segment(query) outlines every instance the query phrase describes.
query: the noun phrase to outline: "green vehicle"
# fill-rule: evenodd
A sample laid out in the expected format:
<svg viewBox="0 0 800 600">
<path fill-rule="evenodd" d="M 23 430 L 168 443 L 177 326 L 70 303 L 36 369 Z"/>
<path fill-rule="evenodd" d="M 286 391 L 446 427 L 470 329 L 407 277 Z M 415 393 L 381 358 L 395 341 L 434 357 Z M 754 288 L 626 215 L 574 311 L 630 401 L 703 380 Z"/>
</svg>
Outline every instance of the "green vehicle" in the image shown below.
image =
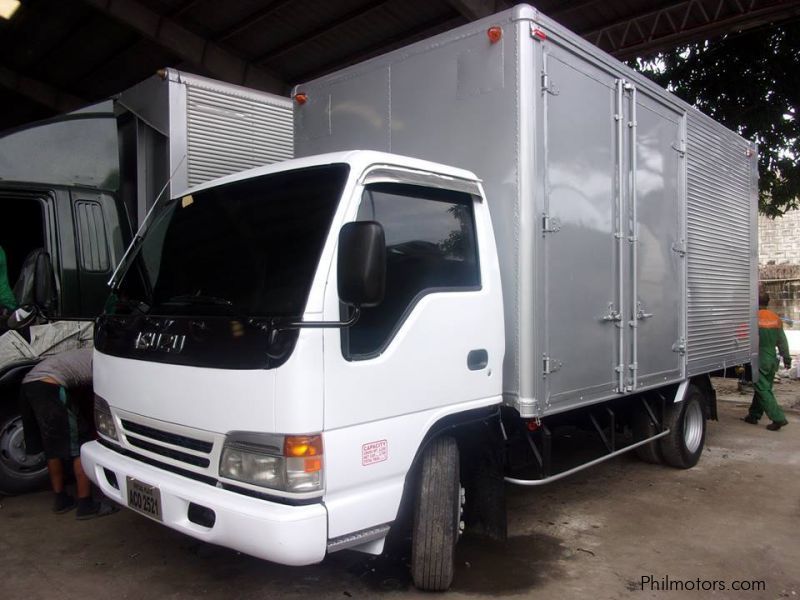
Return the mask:
<svg viewBox="0 0 800 600">
<path fill-rule="evenodd" d="M 7 256 L 9 280 L 19 303 L 35 309 L 37 323 L 48 323 L 73 329 L 86 323 L 82 337 L 91 341 L 91 322 L 101 310 L 107 294 L 106 284 L 130 237 L 130 227 L 126 211 L 117 193 L 118 173 L 116 122 L 109 102 L 77 113 L 69 114 L 27 129 L 9 132 L 0 139 L 0 242 Z M 26 456 L 18 402 L 20 382 L 29 369 L 45 354 L 56 352 L 58 347 L 46 348 L 52 341 L 46 338 L 17 356 L 0 354 L 0 492 L 10 494 L 24 492 L 42 486 L 48 478 L 43 456 Z"/>
<path fill-rule="evenodd" d="M 8 256 L 10 284 L 18 289 L 26 288 L 28 293 L 22 304 L 35 305 L 40 323 L 90 322 L 101 313 L 108 293 L 107 285 L 135 230 L 145 222 L 159 195 L 169 196 L 213 178 L 291 158 L 293 154 L 292 100 L 171 69 L 165 69 L 107 101 L 20 129 L 0 133 L 0 244 Z M 3 347 L 0 342 L 0 493 L 20 493 L 39 487 L 48 479 L 43 458 L 26 456 L 18 404 L 20 381 L 40 357 L 32 356 L 17 360 L 3 360 Z"/>
</svg>

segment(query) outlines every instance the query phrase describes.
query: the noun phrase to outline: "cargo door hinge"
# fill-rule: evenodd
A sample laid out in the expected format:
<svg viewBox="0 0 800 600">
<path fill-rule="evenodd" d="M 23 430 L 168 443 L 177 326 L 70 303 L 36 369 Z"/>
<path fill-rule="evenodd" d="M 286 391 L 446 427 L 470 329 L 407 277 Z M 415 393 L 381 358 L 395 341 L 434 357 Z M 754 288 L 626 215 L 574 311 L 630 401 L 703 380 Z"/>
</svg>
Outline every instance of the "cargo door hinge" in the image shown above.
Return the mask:
<svg viewBox="0 0 800 600">
<path fill-rule="evenodd" d="M 686 147 L 685 143 L 682 139 L 679 143 L 673 143 L 671 146 L 679 155 L 681 158 L 685 157 L 686 153 Z"/>
<path fill-rule="evenodd" d="M 557 371 L 561 368 L 562 362 L 551 359 L 551 357 L 545 354 L 543 357 L 543 374 L 546 375 L 553 373 Z"/>
<path fill-rule="evenodd" d="M 686 354 L 686 342 L 684 338 L 680 338 L 672 345 L 672 351 L 681 354 Z"/>
<path fill-rule="evenodd" d="M 561 226 L 560 219 L 544 214 L 542 218 L 542 229 L 543 233 L 552 233 L 560 231 Z"/>
<path fill-rule="evenodd" d="M 549 76 L 546 72 L 543 72 L 541 76 L 541 81 L 542 93 L 547 93 L 556 96 L 560 94 L 560 90 L 558 88 L 551 80 Z"/>
<path fill-rule="evenodd" d="M 672 250 L 680 256 L 683 257 L 687 254 L 686 242 L 682 239 L 672 244 Z"/>
</svg>

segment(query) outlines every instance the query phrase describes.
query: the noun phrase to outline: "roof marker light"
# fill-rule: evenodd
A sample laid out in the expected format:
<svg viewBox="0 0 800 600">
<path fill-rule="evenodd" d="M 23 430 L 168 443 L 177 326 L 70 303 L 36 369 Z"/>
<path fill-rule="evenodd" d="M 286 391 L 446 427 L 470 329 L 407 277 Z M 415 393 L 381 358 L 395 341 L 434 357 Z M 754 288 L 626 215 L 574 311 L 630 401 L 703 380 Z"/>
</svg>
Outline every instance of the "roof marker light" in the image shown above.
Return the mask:
<svg viewBox="0 0 800 600">
<path fill-rule="evenodd" d="M 10 20 L 16 12 L 21 6 L 21 2 L 18 0 L 0 0 L 0 18 L 7 20 Z"/>
<path fill-rule="evenodd" d="M 494 44 L 498 42 L 502 39 L 502 28 L 499 26 L 491 26 L 487 31 L 487 35 L 491 44 Z"/>
<path fill-rule="evenodd" d="M 547 38 L 547 34 L 542 30 L 538 28 L 534 28 L 532 31 L 532 36 L 544 42 Z"/>
<path fill-rule="evenodd" d="M 308 97 L 306 93 L 302 92 L 299 92 L 295 94 L 294 98 L 297 103 L 297 104 L 301 105 L 305 104 L 308 100 Z"/>
</svg>

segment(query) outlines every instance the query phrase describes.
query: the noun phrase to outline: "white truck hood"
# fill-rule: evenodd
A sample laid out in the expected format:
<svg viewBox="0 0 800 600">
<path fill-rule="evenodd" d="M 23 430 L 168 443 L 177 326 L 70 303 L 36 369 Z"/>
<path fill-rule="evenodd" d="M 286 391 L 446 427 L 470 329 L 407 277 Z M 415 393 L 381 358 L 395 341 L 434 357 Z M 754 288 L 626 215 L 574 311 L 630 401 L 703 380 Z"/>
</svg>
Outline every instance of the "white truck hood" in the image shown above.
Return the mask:
<svg viewBox="0 0 800 600">
<path fill-rule="evenodd" d="M 109 403 L 112 409 L 117 408 L 152 419 L 220 434 L 233 430 L 276 431 L 276 370 L 231 370 L 191 367 L 113 357 L 94 351 L 94 392 Z"/>
</svg>

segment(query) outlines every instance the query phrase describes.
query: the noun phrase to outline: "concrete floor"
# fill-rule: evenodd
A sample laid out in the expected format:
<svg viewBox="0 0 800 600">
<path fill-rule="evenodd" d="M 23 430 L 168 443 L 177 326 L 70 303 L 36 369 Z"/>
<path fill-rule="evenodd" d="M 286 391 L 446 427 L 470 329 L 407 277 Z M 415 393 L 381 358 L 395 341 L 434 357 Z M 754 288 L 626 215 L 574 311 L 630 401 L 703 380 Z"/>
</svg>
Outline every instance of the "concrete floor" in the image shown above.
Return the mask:
<svg viewBox="0 0 800 600">
<path fill-rule="evenodd" d="M 644 464 L 627 455 L 539 490 L 509 489 L 509 542 L 501 544 L 462 540 L 452 598 L 489 596 L 543 598 L 796 598 L 800 592 L 800 412 L 787 413 L 792 424 L 776 434 L 740 421 L 749 400 L 726 381 L 722 391 L 719 422 L 710 423 L 706 450 L 699 466 L 686 472 Z M 77 523 L 74 513 L 58 516 L 51 513 L 49 492 L 0 500 L 0 598 L 173 598 L 284 598 L 423 597 L 410 585 L 403 558 L 373 558 L 345 551 L 331 556 L 320 565 L 295 569 L 263 562 L 221 548 L 204 545 L 127 511 L 102 519 Z M 646 575 L 658 579 L 722 581 L 728 589 L 715 592 L 655 592 L 640 583 Z M 784 405 L 800 405 L 800 382 L 775 385 Z M 765 591 L 730 592 L 733 581 L 764 580 Z"/>
</svg>

